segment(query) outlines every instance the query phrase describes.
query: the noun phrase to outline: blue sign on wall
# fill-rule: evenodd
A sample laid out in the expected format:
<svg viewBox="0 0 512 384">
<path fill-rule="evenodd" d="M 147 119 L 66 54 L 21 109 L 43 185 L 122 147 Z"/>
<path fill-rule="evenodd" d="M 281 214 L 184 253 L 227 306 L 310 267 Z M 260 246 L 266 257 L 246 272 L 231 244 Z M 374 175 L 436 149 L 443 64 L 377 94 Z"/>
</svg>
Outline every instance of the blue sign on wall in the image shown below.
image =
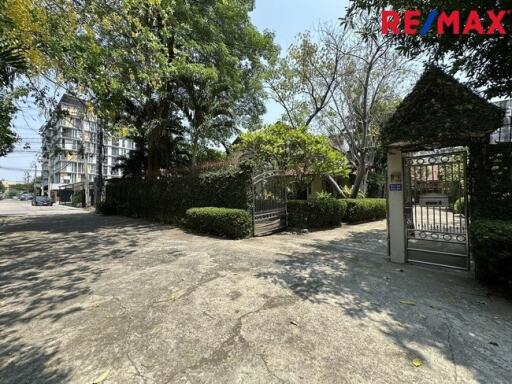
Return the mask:
<svg viewBox="0 0 512 384">
<path fill-rule="evenodd" d="M 389 185 L 390 191 L 402 191 L 402 184 L 391 184 Z"/>
</svg>

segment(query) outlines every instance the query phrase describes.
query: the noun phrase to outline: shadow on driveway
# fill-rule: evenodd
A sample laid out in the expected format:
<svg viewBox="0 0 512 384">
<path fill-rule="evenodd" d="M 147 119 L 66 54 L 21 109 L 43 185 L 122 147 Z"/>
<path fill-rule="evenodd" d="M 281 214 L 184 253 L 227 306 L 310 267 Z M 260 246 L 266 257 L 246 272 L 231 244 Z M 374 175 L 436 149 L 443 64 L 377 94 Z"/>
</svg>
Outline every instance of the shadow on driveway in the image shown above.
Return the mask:
<svg viewBox="0 0 512 384">
<path fill-rule="evenodd" d="M 91 293 L 91 287 L 105 271 L 105 261 L 124 258 L 137 250 L 140 237 L 153 230 L 157 225 L 118 217 L 106 217 L 86 213 L 82 214 L 6 218 L 0 228 L 0 300 L 2 304 L 0 310 L 0 377 L 2 382 L 25 383 L 37 377 L 39 383 L 66 383 L 69 372 L 55 368 L 49 369 L 47 364 L 51 359 L 53 367 L 58 367 L 58 340 L 46 339 L 44 347 L 25 344 L 17 334 L 29 325 L 35 318 L 55 322 L 66 316 L 84 310 L 79 306 L 67 305 L 64 310 L 60 309 L 64 303 L 72 304 L 75 299 Z"/>
<path fill-rule="evenodd" d="M 402 266 L 390 263 L 385 252 L 386 230 L 374 230 L 362 232 L 352 232 L 342 239 L 330 240 L 316 240 L 309 242 L 305 251 L 282 253 L 275 270 L 259 273 L 258 277 L 269 280 L 292 291 L 304 300 L 317 304 L 329 304 L 338 306 L 343 314 L 357 320 L 364 327 L 376 328 L 407 354 L 408 359 L 420 358 L 426 365 L 432 357 L 431 351 L 436 351 L 453 364 L 453 376 L 446 381 L 458 381 L 457 366 L 464 366 L 473 371 L 475 380 L 482 382 L 507 382 L 509 375 L 511 330 L 512 321 L 510 304 L 501 299 L 494 300 L 468 273 L 433 269 L 411 265 Z"/>
</svg>

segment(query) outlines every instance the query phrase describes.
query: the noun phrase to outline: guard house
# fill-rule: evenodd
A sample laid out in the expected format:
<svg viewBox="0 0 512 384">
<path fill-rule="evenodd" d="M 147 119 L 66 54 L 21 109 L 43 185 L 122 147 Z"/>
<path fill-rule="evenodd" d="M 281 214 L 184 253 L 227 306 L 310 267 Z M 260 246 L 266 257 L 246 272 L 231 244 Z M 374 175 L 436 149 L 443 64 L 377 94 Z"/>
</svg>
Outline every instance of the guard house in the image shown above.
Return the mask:
<svg viewBox="0 0 512 384">
<path fill-rule="evenodd" d="M 500 127 L 503 121 L 503 111 L 495 105 L 490 103 L 435 66 L 428 66 L 410 94 L 406 97 L 382 130 L 383 141 L 387 148 L 388 172 L 387 176 L 388 202 L 388 251 L 391 261 L 399 263 L 409 262 L 433 265 L 465 270 L 470 270 L 469 241 L 467 231 L 471 213 L 469 201 L 475 187 L 471 172 L 474 151 L 478 153 L 489 139 L 489 135 Z"/>
</svg>

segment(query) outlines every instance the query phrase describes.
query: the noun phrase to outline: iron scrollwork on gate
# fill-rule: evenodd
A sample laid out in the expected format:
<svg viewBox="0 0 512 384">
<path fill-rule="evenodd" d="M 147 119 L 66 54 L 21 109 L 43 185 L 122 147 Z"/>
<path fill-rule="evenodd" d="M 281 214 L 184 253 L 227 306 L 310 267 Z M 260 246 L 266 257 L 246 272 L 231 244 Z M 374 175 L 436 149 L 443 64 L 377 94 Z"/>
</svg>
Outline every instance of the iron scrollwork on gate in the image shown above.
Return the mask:
<svg viewBox="0 0 512 384">
<path fill-rule="evenodd" d="M 404 211 L 406 226 L 406 236 L 408 256 L 409 261 L 443 266 L 460 269 L 469 269 L 467 225 L 468 216 L 467 203 L 467 153 L 463 151 L 409 155 L 404 157 L 405 194 Z"/>
</svg>

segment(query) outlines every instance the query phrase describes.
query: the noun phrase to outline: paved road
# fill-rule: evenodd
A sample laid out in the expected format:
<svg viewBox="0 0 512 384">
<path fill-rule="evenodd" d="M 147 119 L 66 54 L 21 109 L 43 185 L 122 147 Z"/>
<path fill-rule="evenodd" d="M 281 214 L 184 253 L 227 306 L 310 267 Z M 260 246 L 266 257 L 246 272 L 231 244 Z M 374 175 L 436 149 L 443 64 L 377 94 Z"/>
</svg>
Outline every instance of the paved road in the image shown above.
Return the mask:
<svg viewBox="0 0 512 384">
<path fill-rule="evenodd" d="M 105 383 L 509 383 L 512 360 L 512 303 L 489 295 L 466 274 L 432 270 L 409 265 L 401 267 L 385 261 L 385 223 L 381 222 L 303 235 L 281 234 L 263 238 L 233 241 L 195 236 L 169 227 L 121 217 L 104 217 L 86 213 L 72 214 L 4 217 L 0 233 L 0 381 L 5 384 L 36 383 L 90 383 L 104 373 L 108 373 Z M 412 366 L 412 359 L 421 359 L 421 367 Z"/>
<path fill-rule="evenodd" d="M 0 200 L 0 216 L 24 216 L 47 215 L 63 214 L 78 213 L 82 213 L 84 212 L 80 209 L 73 208 L 56 204 L 51 207 L 43 206 L 32 206 L 30 201 L 22 201 L 10 199 Z"/>
</svg>

